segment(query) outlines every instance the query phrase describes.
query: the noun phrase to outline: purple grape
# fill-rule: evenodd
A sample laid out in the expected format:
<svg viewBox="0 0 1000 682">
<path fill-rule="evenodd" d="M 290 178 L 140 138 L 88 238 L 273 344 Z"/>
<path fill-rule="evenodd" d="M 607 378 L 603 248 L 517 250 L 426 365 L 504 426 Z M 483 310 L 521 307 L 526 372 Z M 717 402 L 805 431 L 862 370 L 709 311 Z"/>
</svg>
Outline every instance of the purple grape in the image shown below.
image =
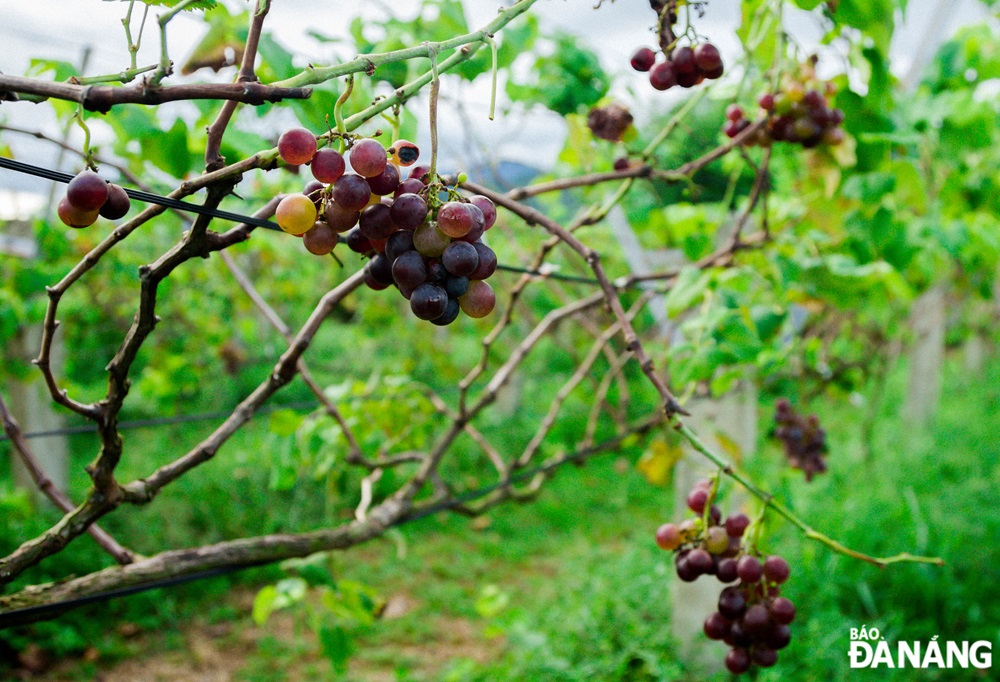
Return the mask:
<svg viewBox="0 0 1000 682">
<path fill-rule="evenodd" d="M 444 288 L 437 284 L 431 283 L 424 283 L 415 288 L 410 298 L 410 304 L 411 310 L 416 317 L 425 320 L 433 320 L 444 315 L 449 303 L 449 298 Z"/>
<path fill-rule="evenodd" d="M 714 44 L 706 42 L 696 46 L 693 51 L 694 60 L 699 70 L 705 73 L 716 71 L 723 66 L 720 52 Z"/>
<path fill-rule="evenodd" d="M 395 282 L 402 287 L 415 288 L 427 281 L 428 272 L 425 259 L 416 251 L 408 251 L 398 256 L 393 262 L 391 267 L 392 277 Z"/>
<path fill-rule="evenodd" d="M 678 83 L 678 76 L 672 62 L 666 61 L 657 65 L 650 71 L 649 80 L 653 88 L 659 91 L 664 91 L 669 89 Z"/>
<path fill-rule="evenodd" d="M 750 523 L 750 519 L 746 514 L 738 513 L 727 518 L 725 525 L 727 534 L 732 537 L 742 537 Z"/>
<path fill-rule="evenodd" d="M 333 190 L 333 198 L 337 204 L 346 210 L 360 211 L 368 205 L 371 199 L 370 187 L 363 177 L 353 174 L 345 174 L 334 183 Z"/>
<path fill-rule="evenodd" d="M 727 670 L 734 674 L 741 674 L 746 672 L 750 669 L 751 661 L 750 656 L 747 650 L 743 648 L 734 648 L 728 652 L 725 659 L 725 663 Z"/>
<path fill-rule="evenodd" d="M 362 233 L 371 240 L 385 240 L 396 230 L 390 219 L 390 208 L 383 204 L 373 204 L 364 209 L 360 214 L 359 227 Z"/>
<path fill-rule="evenodd" d="M 687 560 L 693 570 L 700 575 L 709 573 L 714 568 L 714 563 L 711 555 L 704 549 L 699 548 L 691 551 L 687 558 Z"/>
<path fill-rule="evenodd" d="M 763 567 L 760 561 L 756 557 L 749 555 L 745 555 L 737 562 L 737 574 L 740 580 L 745 583 L 754 583 L 758 582 L 763 574 Z"/>
<path fill-rule="evenodd" d="M 773 624 L 769 613 L 767 607 L 762 604 L 756 604 L 748 608 L 742 619 L 742 625 L 747 632 L 755 636 L 765 634 L 769 631 Z"/>
<path fill-rule="evenodd" d="M 393 194 L 400 183 L 398 169 L 393 164 L 387 164 L 381 174 L 374 177 L 366 178 L 372 194 L 383 196 Z"/>
<path fill-rule="evenodd" d="M 753 662 L 760 666 L 765 668 L 774 666 L 778 659 L 777 651 L 771 648 L 757 644 L 754 648 L 752 656 Z"/>
<path fill-rule="evenodd" d="M 698 69 L 694 56 L 693 50 L 688 46 L 683 46 L 674 50 L 671 56 L 670 60 L 677 75 L 686 74 L 696 74 Z"/>
<path fill-rule="evenodd" d="M 394 281 L 391 263 L 385 255 L 380 253 L 372 257 L 367 266 L 373 278 L 378 282 L 382 284 L 391 285 Z"/>
<path fill-rule="evenodd" d="M 438 229 L 446 235 L 453 238 L 463 237 L 471 231 L 475 221 L 474 216 L 469 204 L 455 201 L 450 201 L 441 206 L 437 215 L 437 221 Z"/>
<path fill-rule="evenodd" d="M 456 299 L 465 294 L 468 289 L 470 282 L 469 277 L 459 276 L 450 276 L 445 281 L 445 288 L 450 298 Z"/>
<path fill-rule="evenodd" d="M 345 242 L 350 250 L 362 254 L 369 253 L 374 250 L 370 240 L 357 228 L 351 228 L 345 235 Z"/>
<path fill-rule="evenodd" d="M 705 634 L 709 639 L 716 640 L 722 640 L 729 632 L 732 624 L 731 621 L 718 612 L 713 612 L 704 620 L 703 630 Z"/>
<path fill-rule="evenodd" d="M 630 62 L 633 69 L 640 72 L 646 72 L 650 70 L 655 63 L 656 55 L 654 51 L 647 47 L 638 48 L 632 56 Z"/>
<path fill-rule="evenodd" d="M 394 225 L 398 228 L 404 230 L 414 231 L 424 223 L 428 212 L 427 205 L 423 198 L 416 194 L 407 193 L 398 196 L 394 201 L 390 211 L 390 217 Z"/>
<path fill-rule="evenodd" d="M 99 213 L 100 216 L 110 220 L 116 220 L 125 216 L 129 211 L 131 206 L 129 197 L 126 191 L 120 186 L 113 183 L 108 183 L 108 195 L 107 199 L 100 208 Z"/>
<path fill-rule="evenodd" d="M 772 555 L 767 557 L 763 566 L 763 574 L 768 580 L 777 584 L 784 583 L 788 578 L 790 574 L 790 567 L 786 560 L 779 556 Z"/>
<path fill-rule="evenodd" d="M 482 211 L 485 222 L 484 230 L 488 230 L 495 224 L 497 217 L 497 210 L 495 204 L 487 197 L 480 195 L 475 195 L 469 198 L 470 203 L 476 206 Z"/>
<path fill-rule="evenodd" d="M 345 232 L 353 227 L 358 223 L 360 216 L 360 212 L 356 210 L 349 210 L 345 209 L 335 202 L 331 200 L 326 203 L 324 216 L 325 220 L 336 232 L 340 233 Z"/>
<path fill-rule="evenodd" d="M 108 199 L 109 193 L 108 183 L 96 173 L 90 170 L 84 170 L 78 174 L 68 183 L 66 191 L 66 199 L 71 206 L 81 211 L 98 211 Z"/>
<path fill-rule="evenodd" d="M 449 273 L 456 276 L 468 276 L 475 271 L 479 264 L 478 253 L 473 245 L 463 241 L 455 241 L 448 245 L 445 249 L 441 257 L 442 264 Z"/>
<path fill-rule="evenodd" d="M 459 301 L 455 298 L 449 298 L 445 311 L 441 316 L 431 320 L 432 324 L 439 326 L 445 326 L 452 323 L 458 316 L 461 311 Z"/>
<path fill-rule="evenodd" d="M 391 263 L 402 254 L 414 250 L 412 236 L 412 232 L 402 230 L 391 233 L 387 240 L 385 249 L 385 253 Z"/>
<path fill-rule="evenodd" d="M 732 620 L 738 619 L 744 612 L 746 608 L 746 599 L 743 593 L 739 588 L 732 586 L 723 589 L 720 595 L 718 603 L 718 610 L 724 616 Z"/>
<path fill-rule="evenodd" d="M 765 638 L 766 643 L 772 648 L 776 650 L 780 650 L 788 646 L 791 640 L 790 628 L 786 625 L 775 625 L 767 634 Z"/>
<path fill-rule="evenodd" d="M 737 563 L 735 559 L 731 558 L 722 558 L 718 564 L 717 577 L 720 582 L 725 583 L 730 583 L 736 580 L 738 576 L 737 571 Z"/>
<path fill-rule="evenodd" d="M 416 179 L 408 179 L 399 183 L 399 184 L 394 191 L 394 198 L 397 198 L 403 194 L 409 193 L 418 194 L 425 186 L 421 181 Z"/>
<path fill-rule="evenodd" d="M 498 261 L 495 252 L 488 246 L 481 242 L 476 242 L 471 245 L 476 249 L 479 259 L 477 268 L 468 277 L 473 280 L 484 280 L 489 278 L 496 270 L 498 266 Z"/>
<path fill-rule="evenodd" d="M 782 597 L 777 597 L 770 603 L 769 608 L 770 614 L 775 623 L 782 625 L 790 624 L 794 619 L 796 611 L 794 604 L 789 599 Z"/>
</svg>

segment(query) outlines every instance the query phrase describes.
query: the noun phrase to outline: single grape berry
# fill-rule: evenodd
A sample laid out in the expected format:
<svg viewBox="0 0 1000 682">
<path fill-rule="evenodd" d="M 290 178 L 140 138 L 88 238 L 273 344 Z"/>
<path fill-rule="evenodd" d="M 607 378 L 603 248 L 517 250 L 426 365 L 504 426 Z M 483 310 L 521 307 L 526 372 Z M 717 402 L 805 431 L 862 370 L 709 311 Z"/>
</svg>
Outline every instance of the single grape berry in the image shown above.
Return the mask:
<svg viewBox="0 0 1000 682">
<path fill-rule="evenodd" d="M 279 203 L 275 212 L 275 220 L 283 230 L 294 235 L 302 235 L 314 226 L 317 216 L 317 210 L 315 205 L 309 197 L 301 193 L 285 196 Z"/>
<path fill-rule="evenodd" d="M 472 245 L 476 250 L 478 257 L 478 266 L 468 277 L 472 280 L 484 280 L 489 278 L 496 270 L 498 266 L 498 260 L 495 252 L 488 246 L 481 242 L 474 242 Z"/>
<path fill-rule="evenodd" d="M 93 224 L 97 219 L 99 214 L 97 210 L 82 210 L 72 205 L 66 196 L 59 201 L 57 208 L 57 213 L 61 221 L 68 226 L 77 229 L 87 227 Z"/>
<path fill-rule="evenodd" d="M 385 250 L 385 254 L 392 262 L 401 255 L 409 251 L 414 251 L 412 231 L 398 230 L 390 235 L 387 240 Z"/>
<path fill-rule="evenodd" d="M 767 645 L 776 650 L 779 650 L 787 647 L 791 640 L 790 628 L 786 625 L 775 625 L 767 634 L 765 638 Z"/>
<path fill-rule="evenodd" d="M 362 233 L 371 240 L 385 240 L 396 230 L 390 219 L 390 210 L 389 206 L 380 203 L 370 205 L 360 212 L 359 227 Z"/>
<path fill-rule="evenodd" d="M 316 153 L 316 138 L 310 131 L 304 128 L 293 128 L 284 132 L 279 138 L 277 146 L 279 155 L 284 162 L 290 165 L 299 165 L 309 163 Z"/>
<path fill-rule="evenodd" d="M 772 626 L 772 622 L 767 607 L 762 604 L 756 604 L 748 608 L 742 619 L 742 625 L 747 632 L 754 636 L 766 634 Z"/>
<path fill-rule="evenodd" d="M 749 670 L 751 663 L 750 655 L 746 649 L 742 648 L 734 648 L 728 652 L 725 659 L 725 663 L 727 670 L 734 674 L 741 674 Z"/>
<path fill-rule="evenodd" d="M 332 196 L 338 205 L 347 210 L 360 211 L 370 203 L 371 197 L 370 187 L 363 177 L 355 174 L 345 174 L 334 183 Z"/>
<path fill-rule="evenodd" d="M 420 180 L 410 178 L 399 183 L 393 193 L 395 199 L 402 195 L 408 193 L 418 194 L 425 186 Z"/>
<path fill-rule="evenodd" d="M 326 185 L 332 184 L 343 175 L 346 169 L 346 165 L 344 157 L 337 151 L 331 148 L 325 148 L 317 151 L 312 159 L 311 166 L 311 171 L 316 180 Z"/>
<path fill-rule="evenodd" d="M 724 588 L 720 594 L 718 605 L 718 609 L 721 614 L 731 620 L 739 619 L 746 610 L 746 599 L 742 591 L 734 586 Z"/>
<path fill-rule="evenodd" d="M 345 241 L 349 249 L 356 253 L 365 254 L 374 250 L 371 241 L 361 233 L 360 229 L 355 227 L 346 232 L 345 237 Z"/>
<path fill-rule="evenodd" d="M 324 219 L 336 232 L 340 233 L 345 232 L 353 227 L 358 223 L 360 216 L 360 212 L 356 210 L 347 210 L 332 200 L 327 202 L 325 206 Z"/>
<path fill-rule="evenodd" d="M 699 515 L 703 513 L 708 500 L 709 490 L 702 488 L 696 488 L 691 490 L 687 497 L 687 504 L 690 510 Z"/>
<path fill-rule="evenodd" d="M 675 70 L 678 75 L 683 74 L 693 74 L 697 73 L 698 67 L 695 59 L 693 50 L 688 46 L 682 46 L 675 49 L 670 58 Z"/>
<path fill-rule="evenodd" d="M 651 49 L 647 47 L 641 47 L 631 56 L 631 65 L 634 70 L 641 72 L 648 72 L 653 66 L 655 62 L 656 56 L 655 52 Z"/>
<path fill-rule="evenodd" d="M 425 222 L 418 227 L 413 233 L 413 239 L 415 248 L 422 254 L 429 257 L 439 257 L 451 242 L 451 238 L 438 229 L 437 225 L 431 222 Z"/>
<path fill-rule="evenodd" d="M 653 88 L 660 91 L 665 91 L 677 84 L 678 80 L 674 66 L 670 60 L 657 65 L 650 71 L 649 80 Z"/>
<path fill-rule="evenodd" d="M 480 195 L 475 195 L 469 198 L 469 202 L 479 208 L 483 214 L 485 223 L 484 229 L 489 230 L 495 224 L 497 217 L 497 212 L 495 204 L 487 197 Z"/>
<path fill-rule="evenodd" d="M 447 293 L 444 288 L 437 284 L 431 283 L 424 283 L 415 288 L 410 298 L 410 307 L 415 316 L 424 320 L 432 320 L 441 316 L 446 312 L 449 299 Z"/>
<path fill-rule="evenodd" d="M 703 549 L 697 548 L 690 552 L 687 559 L 692 569 L 696 571 L 699 575 L 705 574 L 712 570 L 714 563 L 710 553 Z"/>
<path fill-rule="evenodd" d="M 750 523 L 750 519 L 746 514 L 738 513 L 727 518 L 725 524 L 726 533 L 733 537 L 742 537 Z"/>
<path fill-rule="evenodd" d="M 391 265 L 387 256 L 383 253 L 376 253 L 371 259 L 367 265 L 367 267 L 376 281 L 382 284 L 391 285 L 394 280 Z"/>
<path fill-rule="evenodd" d="M 768 112 L 773 111 L 775 106 L 775 96 L 771 93 L 763 93 L 758 99 L 758 104 L 760 108 Z"/>
<path fill-rule="evenodd" d="M 716 576 L 719 581 L 723 583 L 730 583 L 734 581 L 738 578 L 737 567 L 737 562 L 734 558 L 729 557 L 719 560 Z"/>
<path fill-rule="evenodd" d="M 732 624 L 731 621 L 718 612 L 713 612 L 704 620 L 703 630 L 705 634 L 709 639 L 716 640 L 722 640 L 729 632 Z"/>
<path fill-rule="evenodd" d="M 398 140 L 389 148 L 388 153 L 393 164 L 403 167 L 407 167 L 415 163 L 419 156 L 419 148 L 413 143 L 406 140 Z"/>
<path fill-rule="evenodd" d="M 383 196 L 389 195 L 394 193 L 399 184 L 399 172 L 396 166 L 392 164 L 387 164 L 383 170 L 378 176 L 366 178 L 372 194 Z"/>
<path fill-rule="evenodd" d="M 682 535 L 678 526 L 672 523 L 668 523 L 660 526 L 657 530 L 655 536 L 657 545 L 663 550 L 672 551 L 679 547 L 682 541 Z"/>
<path fill-rule="evenodd" d="M 776 664 L 778 657 L 777 651 L 771 648 L 764 646 L 758 645 L 754 647 L 752 655 L 753 662 L 762 667 L 771 667 Z"/>
<path fill-rule="evenodd" d="M 462 311 L 471 318 L 482 318 L 489 314 L 495 306 L 496 300 L 495 293 L 492 287 L 486 281 L 471 281 L 468 290 L 463 296 L 459 297 L 459 301 Z"/>
<path fill-rule="evenodd" d="M 781 584 L 787 580 L 790 574 L 790 567 L 786 560 L 779 556 L 771 555 L 765 561 L 763 567 L 763 574 L 768 580 L 777 584 Z"/>
<path fill-rule="evenodd" d="M 125 216 L 130 209 L 130 199 L 123 187 L 113 183 L 108 183 L 108 198 L 101 207 L 99 211 L 100 216 L 110 220 L 116 220 Z"/>
<path fill-rule="evenodd" d="M 696 46 L 693 51 L 694 60 L 699 70 L 706 73 L 714 71 L 723 66 L 720 52 L 714 44 L 706 42 Z"/>
<path fill-rule="evenodd" d="M 757 557 L 750 555 L 745 555 L 738 560 L 737 565 L 737 574 L 740 580 L 745 583 L 754 583 L 758 582 L 763 574 L 763 567 Z"/>
<path fill-rule="evenodd" d="M 84 170 L 75 176 L 67 185 L 66 198 L 71 206 L 81 211 L 98 211 L 107 200 L 109 194 L 108 183 L 96 173 L 90 170 Z"/>
<path fill-rule="evenodd" d="M 375 280 L 369 268 L 370 263 L 364 267 L 363 273 L 364 281 L 366 286 L 375 291 L 380 291 L 388 288 L 390 285 L 381 283 Z"/>
<path fill-rule="evenodd" d="M 681 552 L 675 559 L 675 568 L 678 578 L 684 582 L 694 582 L 701 574 L 689 563 L 686 552 Z"/>
<path fill-rule="evenodd" d="M 349 159 L 352 169 L 361 176 L 368 178 L 376 177 L 382 173 L 387 163 L 387 155 L 384 147 L 376 140 L 368 138 L 359 141 L 350 149 Z"/>
<path fill-rule="evenodd" d="M 769 604 L 768 608 L 772 619 L 779 625 L 789 625 L 794 619 L 796 611 L 794 604 L 788 599 L 784 597 L 777 597 Z"/>
<path fill-rule="evenodd" d="M 456 276 L 469 276 L 475 271 L 479 264 L 478 252 L 472 244 L 462 241 L 454 241 L 446 247 L 441 257 L 441 262 L 449 273 Z"/>
<path fill-rule="evenodd" d="M 304 233 L 303 238 L 303 244 L 308 251 L 316 255 L 326 255 L 332 252 L 338 241 L 337 233 L 326 222 L 317 222 L 313 227 Z"/>
<path fill-rule="evenodd" d="M 427 281 L 428 275 L 426 261 L 417 251 L 409 251 L 396 257 L 391 266 L 392 279 L 399 285 L 411 288 L 415 288 Z"/>
<path fill-rule="evenodd" d="M 415 230 L 423 224 L 428 212 L 427 204 L 423 198 L 416 194 L 407 193 L 396 197 L 390 210 L 390 217 L 393 223 L 398 229 L 411 231 Z"/>
<path fill-rule="evenodd" d="M 458 299 L 450 296 L 445 311 L 442 315 L 431 320 L 431 323 L 438 326 L 445 326 L 450 324 L 456 320 L 460 312 L 460 305 Z"/>
<path fill-rule="evenodd" d="M 448 294 L 450 299 L 456 299 L 457 304 L 457 297 L 464 295 L 468 289 L 470 282 L 469 277 L 459 276 L 449 276 L 444 281 L 445 288 Z"/>
<path fill-rule="evenodd" d="M 712 555 L 720 555 L 728 549 L 729 543 L 729 537 L 724 528 L 720 526 L 712 526 L 706 530 L 705 539 L 705 547 Z"/>
<path fill-rule="evenodd" d="M 726 118 L 731 121 L 738 121 L 744 118 L 744 111 L 738 104 L 731 104 L 727 106 L 725 113 Z"/>
<path fill-rule="evenodd" d="M 468 204 L 451 200 L 440 207 L 437 217 L 438 228 L 445 234 L 454 238 L 462 237 L 469 233 L 473 226 L 474 218 Z"/>
</svg>

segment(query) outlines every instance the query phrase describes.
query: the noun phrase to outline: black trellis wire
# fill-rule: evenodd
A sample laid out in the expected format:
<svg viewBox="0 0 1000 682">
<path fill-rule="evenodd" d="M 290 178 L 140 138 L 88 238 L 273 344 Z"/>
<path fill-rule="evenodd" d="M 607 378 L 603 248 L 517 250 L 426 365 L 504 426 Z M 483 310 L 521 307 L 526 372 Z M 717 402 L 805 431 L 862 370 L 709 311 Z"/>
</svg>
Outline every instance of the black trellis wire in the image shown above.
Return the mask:
<svg viewBox="0 0 1000 682">
<path fill-rule="evenodd" d="M 122 186 L 129 197 L 140 202 L 163 206 L 181 211 L 196 213 L 237 223 L 241 223 L 274 231 L 283 232 L 279 225 L 274 222 L 229 211 L 211 208 L 148 192 Z M 75 177 L 70 174 L 37 166 L 5 157 L 0 157 L 0 168 L 11 170 L 62 183 L 67 183 Z M 510 265 L 498 264 L 496 269 L 510 272 L 533 275 L 563 281 L 593 285 L 599 285 L 598 279 L 564 274 L 547 270 L 536 270 Z"/>
</svg>

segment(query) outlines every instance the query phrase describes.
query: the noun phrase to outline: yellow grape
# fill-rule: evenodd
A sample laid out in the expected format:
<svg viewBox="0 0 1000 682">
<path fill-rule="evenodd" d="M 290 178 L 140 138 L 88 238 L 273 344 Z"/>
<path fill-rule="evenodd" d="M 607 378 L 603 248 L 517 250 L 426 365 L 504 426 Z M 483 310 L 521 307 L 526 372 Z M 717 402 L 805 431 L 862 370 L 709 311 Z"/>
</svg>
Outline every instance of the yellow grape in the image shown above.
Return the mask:
<svg viewBox="0 0 1000 682">
<path fill-rule="evenodd" d="M 317 208 L 310 198 L 302 193 L 286 195 L 278 204 L 275 214 L 276 221 L 283 230 L 294 235 L 302 235 L 314 226 L 317 216 Z"/>
</svg>

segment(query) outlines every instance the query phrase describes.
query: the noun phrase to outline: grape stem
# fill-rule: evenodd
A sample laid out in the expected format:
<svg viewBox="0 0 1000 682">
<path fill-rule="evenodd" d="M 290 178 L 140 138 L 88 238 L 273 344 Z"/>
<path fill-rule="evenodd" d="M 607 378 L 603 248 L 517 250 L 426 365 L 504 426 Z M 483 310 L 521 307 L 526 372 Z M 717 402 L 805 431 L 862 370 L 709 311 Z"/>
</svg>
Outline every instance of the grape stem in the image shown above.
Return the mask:
<svg viewBox="0 0 1000 682">
<path fill-rule="evenodd" d="M 484 42 L 490 45 L 492 60 L 491 87 L 491 97 L 488 118 L 492 121 L 495 117 L 495 111 L 497 90 L 498 74 L 498 49 L 497 44 L 492 35 L 484 34 Z"/>
<path fill-rule="evenodd" d="M 158 16 L 157 20 L 160 28 L 161 40 L 161 54 L 159 66 L 151 79 L 150 85 L 156 87 L 166 77 L 172 73 L 172 61 L 169 56 L 167 44 L 167 25 L 177 14 L 199 0 L 183 0 L 164 14 Z"/>
<path fill-rule="evenodd" d="M 432 77 L 429 96 L 429 120 L 431 143 L 431 158 L 429 167 L 428 176 L 433 179 L 436 175 L 437 169 L 438 145 L 438 130 L 437 121 L 438 107 L 438 100 L 440 85 L 440 81 L 436 56 L 436 51 L 431 51 L 430 56 Z"/>
<path fill-rule="evenodd" d="M 885 557 L 874 557 L 852 549 L 815 530 L 771 494 L 761 489 L 742 473 L 737 470 L 721 456 L 710 448 L 675 414 L 670 416 L 670 426 L 689 443 L 691 447 L 715 464 L 728 476 L 741 485 L 764 504 L 765 509 L 771 509 L 800 529 L 808 539 L 817 541 L 837 553 L 867 562 L 882 568 L 893 563 L 918 563 L 944 565 L 944 560 L 938 557 L 919 556 L 904 552 L 893 556 Z"/>
<path fill-rule="evenodd" d="M 343 107 L 349 98 L 353 90 L 354 82 L 353 74 L 346 79 L 346 87 L 337 100 L 334 107 L 334 116 L 337 129 L 341 136 L 341 152 L 345 152 L 347 139 L 347 128 L 343 114 Z"/>
</svg>

